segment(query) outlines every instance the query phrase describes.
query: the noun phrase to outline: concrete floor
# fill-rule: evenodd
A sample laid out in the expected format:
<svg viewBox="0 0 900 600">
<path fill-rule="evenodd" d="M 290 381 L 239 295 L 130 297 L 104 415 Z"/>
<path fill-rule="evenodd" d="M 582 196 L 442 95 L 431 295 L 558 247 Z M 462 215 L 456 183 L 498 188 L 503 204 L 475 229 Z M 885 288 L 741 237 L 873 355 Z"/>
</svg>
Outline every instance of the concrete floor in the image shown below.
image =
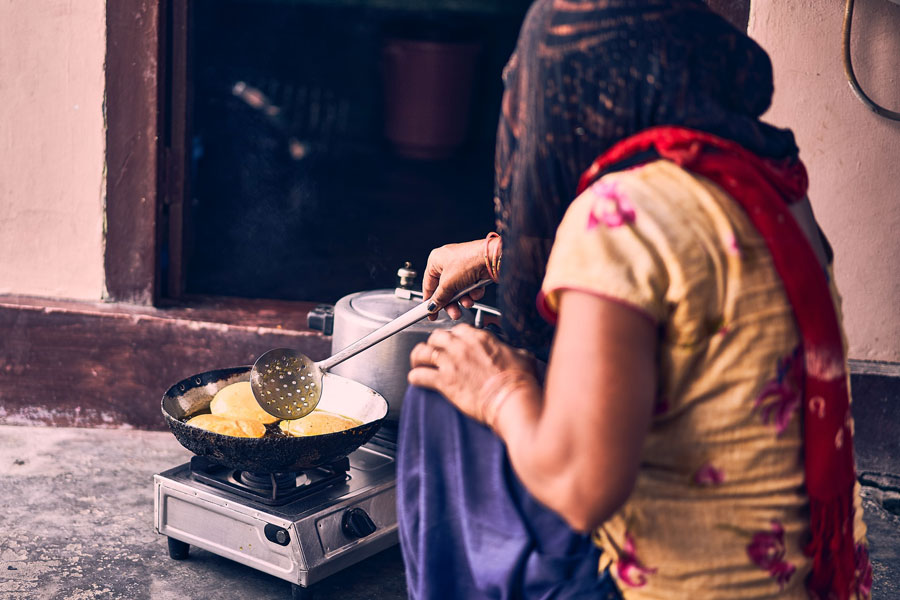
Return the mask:
<svg viewBox="0 0 900 600">
<path fill-rule="evenodd" d="M 153 474 L 187 461 L 191 455 L 167 432 L 0 426 L 0 598 L 37 600 L 170 599 L 290 599 L 290 583 L 193 547 L 188 561 L 173 561 L 168 557 L 166 539 L 153 531 Z M 896 476 L 882 475 L 862 489 L 875 575 L 874 598 L 900 598 L 900 493 Z M 406 597 L 402 561 L 396 547 L 316 585 L 316 598 L 399 600 Z"/>
<path fill-rule="evenodd" d="M 0 598 L 37 600 L 172 599 L 194 598 L 282 600 L 291 598 L 291 586 L 288 582 L 192 547 L 188 561 L 173 561 L 168 557 L 166 538 L 153 532 L 153 474 L 189 460 L 191 455 L 167 432 L 0 426 Z M 406 598 L 402 561 L 396 547 L 316 585 L 316 598 L 400 600 Z"/>
</svg>

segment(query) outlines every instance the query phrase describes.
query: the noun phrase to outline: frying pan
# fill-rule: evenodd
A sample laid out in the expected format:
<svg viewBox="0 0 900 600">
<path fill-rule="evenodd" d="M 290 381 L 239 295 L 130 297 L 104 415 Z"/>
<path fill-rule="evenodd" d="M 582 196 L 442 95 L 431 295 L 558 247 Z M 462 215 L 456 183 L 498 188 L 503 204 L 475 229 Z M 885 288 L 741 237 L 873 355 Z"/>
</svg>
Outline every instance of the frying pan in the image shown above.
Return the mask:
<svg viewBox="0 0 900 600">
<path fill-rule="evenodd" d="M 352 380 L 330 373 L 325 373 L 324 388 L 319 408 L 362 421 L 362 425 L 341 432 L 303 437 L 285 437 L 241 438 L 223 435 L 187 425 L 182 421 L 185 417 L 208 410 L 210 402 L 217 391 L 228 385 L 250 379 L 250 365 L 209 371 L 189 377 L 173 385 L 163 396 L 161 406 L 163 416 L 176 439 L 188 450 L 230 468 L 258 473 L 296 472 L 305 469 L 329 464 L 348 455 L 366 442 L 377 432 L 388 412 L 388 402 L 374 390 Z"/>
</svg>

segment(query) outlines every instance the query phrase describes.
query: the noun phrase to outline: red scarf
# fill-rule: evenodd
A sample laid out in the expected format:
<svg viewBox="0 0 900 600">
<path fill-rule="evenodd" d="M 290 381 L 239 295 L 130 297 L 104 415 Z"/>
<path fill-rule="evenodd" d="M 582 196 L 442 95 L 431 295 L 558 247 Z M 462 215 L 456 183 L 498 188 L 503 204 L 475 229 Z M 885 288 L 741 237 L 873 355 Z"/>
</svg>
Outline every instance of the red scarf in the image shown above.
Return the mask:
<svg viewBox="0 0 900 600">
<path fill-rule="evenodd" d="M 678 127 L 657 127 L 642 132 L 619 143 L 593 163 L 581 177 L 578 193 L 582 192 L 608 168 L 639 153 L 655 150 L 659 156 L 714 182 L 738 202 L 764 239 L 786 292 L 802 339 L 805 370 L 803 393 L 803 420 L 806 487 L 809 499 L 811 540 L 804 550 L 814 563 L 806 585 L 813 598 L 844 600 L 858 594 L 860 573 L 857 569 L 853 531 L 855 470 L 853 455 L 848 382 L 841 330 L 825 272 L 807 239 L 788 209 L 788 204 L 805 198 L 808 184 L 805 168 L 799 160 L 776 161 L 763 159 L 733 142 L 705 133 Z"/>
</svg>

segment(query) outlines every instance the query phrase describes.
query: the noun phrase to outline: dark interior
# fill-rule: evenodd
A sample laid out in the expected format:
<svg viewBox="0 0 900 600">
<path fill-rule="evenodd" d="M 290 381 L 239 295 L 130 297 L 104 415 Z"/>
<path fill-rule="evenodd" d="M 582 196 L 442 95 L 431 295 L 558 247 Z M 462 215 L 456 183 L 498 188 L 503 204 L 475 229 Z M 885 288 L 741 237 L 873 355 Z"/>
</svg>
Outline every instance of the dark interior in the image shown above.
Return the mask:
<svg viewBox="0 0 900 600">
<path fill-rule="evenodd" d="M 184 238 L 185 292 L 189 294 L 328 301 L 356 291 L 394 286 L 396 269 L 407 259 L 421 270 L 431 248 L 449 242 L 480 238 L 493 228 L 493 146 L 502 88 L 500 74 L 513 48 L 527 1 L 485 3 L 478 11 L 450 2 L 407 2 L 406 10 L 347 2 L 320 3 L 247 0 L 199 0 L 193 3 L 189 27 L 190 89 L 187 120 L 191 127 Z M 476 61 L 464 142 L 446 158 L 426 159 L 403 157 L 385 137 L 385 102 L 384 84 L 382 51 L 388 40 L 415 38 L 447 43 L 473 42 L 480 46 Z"/>
</svg>

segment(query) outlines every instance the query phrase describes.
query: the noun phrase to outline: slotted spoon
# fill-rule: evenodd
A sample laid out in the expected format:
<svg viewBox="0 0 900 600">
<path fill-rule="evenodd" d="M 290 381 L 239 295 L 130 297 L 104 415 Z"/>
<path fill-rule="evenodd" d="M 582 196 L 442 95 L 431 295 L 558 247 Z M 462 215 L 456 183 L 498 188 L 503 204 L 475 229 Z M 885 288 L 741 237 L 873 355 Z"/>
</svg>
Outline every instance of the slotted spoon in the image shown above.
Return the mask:
<svg viewBox="0 0 900 600">
<path fill-rule="evenodd" d="M 258 358 L 252 368 L 250 382 L 254 397 L 265 412 L 282 419 L 299 419 L 313 411 L 321 398 L 324 373 L 335 366 L 425 318 L 440 309 L 433 301 L 425 301 L 328 358 L 315 362 L 305 355 L 293 349 L 279 348 L 268 351 Z M 491 283 L 491 279 L 482 280 L 458 293 L 448 304 L 458 300 L 470 292 Z"/>
</svg>

